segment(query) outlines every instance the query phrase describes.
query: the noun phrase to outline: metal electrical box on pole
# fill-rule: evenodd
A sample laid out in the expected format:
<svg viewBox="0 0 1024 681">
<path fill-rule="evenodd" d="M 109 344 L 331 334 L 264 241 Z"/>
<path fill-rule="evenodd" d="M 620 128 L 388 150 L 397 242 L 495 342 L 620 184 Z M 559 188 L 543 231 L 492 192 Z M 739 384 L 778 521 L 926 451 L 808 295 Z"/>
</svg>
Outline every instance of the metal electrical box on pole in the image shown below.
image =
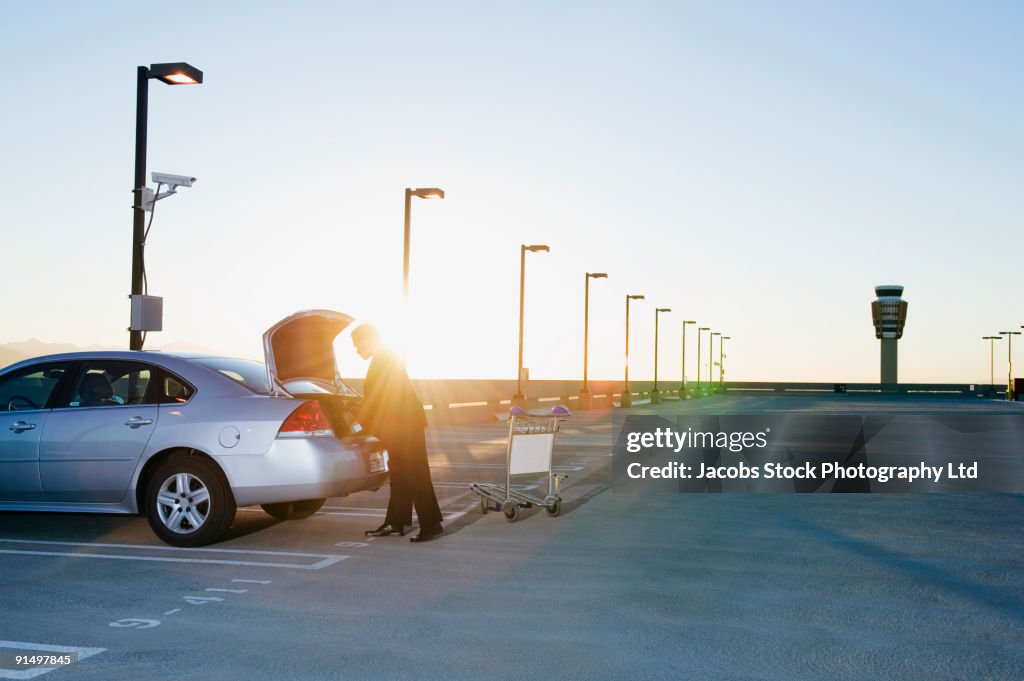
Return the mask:
<svg viewBox="0 0 1024 681">
<path fill-rule="evenodd" d="M 138 294 L 130 296 L 131 302 L 131 320 L 129 330 L 135 332 L 162 331 L 163 297 Z"/>
</svg>

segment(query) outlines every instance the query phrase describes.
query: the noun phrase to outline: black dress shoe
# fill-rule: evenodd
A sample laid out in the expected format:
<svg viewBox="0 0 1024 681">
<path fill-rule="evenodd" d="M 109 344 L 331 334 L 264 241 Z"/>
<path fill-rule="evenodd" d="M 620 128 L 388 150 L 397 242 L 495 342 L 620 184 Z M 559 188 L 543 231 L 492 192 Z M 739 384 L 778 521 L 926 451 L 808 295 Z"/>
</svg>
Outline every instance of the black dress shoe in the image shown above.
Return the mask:
<svg viewBox="0 0 1024 681">
<path fill-rule="evenodd" d="M 364 532 L 365 536 L 370 536 L 377 537 L 388 536 L 392 534 L 399 534 L 400 536 L 404 536 L 404 526 L 400 525 L 396 526 L 388 523 L 384 523 L 375 530 L 368 530 Z"/>
<path fill-rule="evenodd" d="M 444 532 L 443 526 L 439 523 L 427 529 L 423 529 L 415 536 L 410 538 L 410 542 L 425 542 L 436 538 Z"/>
</svg>

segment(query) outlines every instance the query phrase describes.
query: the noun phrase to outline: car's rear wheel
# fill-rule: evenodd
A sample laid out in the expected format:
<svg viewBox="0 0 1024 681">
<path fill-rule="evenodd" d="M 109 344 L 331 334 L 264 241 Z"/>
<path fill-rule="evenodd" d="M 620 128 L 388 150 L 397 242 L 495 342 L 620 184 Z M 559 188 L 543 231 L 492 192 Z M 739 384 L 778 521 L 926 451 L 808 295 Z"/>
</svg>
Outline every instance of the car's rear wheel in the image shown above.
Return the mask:
<svg viewBox="0 0 1024 681">
<path fill-rule="evenodd" d="M 145 506 L 148 522 L 158 537 L 172 546 L 185 547 L 201 546 L 216 541 L 228 528 L 234 519 L 236 508 L 233 495 L 213 463 L 196 456 L 175 456 L 159 466 L 151 478 L 146 491 Z"/>
<path fill-rule="evenodd" d="M 327 499 L 314 499 L 310 500 L 269 504 L 262 505 L 263 510 L 273 517 L 279 520 L 298 520 L 308 518 L 317 512 L 323 505 Z"/>
</svg>

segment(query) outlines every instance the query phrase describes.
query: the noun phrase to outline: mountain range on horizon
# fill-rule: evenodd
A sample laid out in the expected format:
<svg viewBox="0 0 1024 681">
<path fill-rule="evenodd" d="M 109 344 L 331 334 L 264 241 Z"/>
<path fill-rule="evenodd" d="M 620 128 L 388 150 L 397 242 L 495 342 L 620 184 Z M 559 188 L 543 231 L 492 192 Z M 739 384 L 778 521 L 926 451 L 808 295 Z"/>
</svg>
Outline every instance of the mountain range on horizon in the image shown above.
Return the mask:
<svg viewBox="0 0 1024 681">
<path fill-rule="evenodd" d="M 54 342 L 46 342 L 35 338 L 24 341 L 5 343 L 0 343 L 0 368 L 31 358 L 46 355 L 73 352 L 96 351 L 113 351 L 124 350 L 124 347 L 105 346 L 99 345 L 81 346 L 68 343 Z M 188 341 L 180 339 L 169 343 L 148 348 L 154 350 L 219 354 L 215 350 L 192 343 Z"/>
</svg>

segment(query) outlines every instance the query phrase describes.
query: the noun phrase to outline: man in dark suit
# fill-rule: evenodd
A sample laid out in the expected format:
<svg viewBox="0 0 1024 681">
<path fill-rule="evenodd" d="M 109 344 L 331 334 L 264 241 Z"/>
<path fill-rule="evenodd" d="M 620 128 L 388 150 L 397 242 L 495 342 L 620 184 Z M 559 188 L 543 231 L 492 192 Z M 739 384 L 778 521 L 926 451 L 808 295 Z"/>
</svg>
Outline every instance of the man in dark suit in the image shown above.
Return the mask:
<svg viewBox="0 0 1024 681">
<path fill-rule="evenodd" d="M 407 375 L 404 364 L 392 351 L 382 346 L 377 328 L 364 323 L 352 331 L 352 340 L 357 352 L 363 359 L 371 359 L 363 388 L 363 400 L 359 413 L 360 421 L 367 431 L 381 440 L 389 454 L 391 494 L 384 523 L 379 528 L 365 532 L 370 536 L 386 536 L 396 533 L 404 536 L 404 527 L 412 525 L 412 508 L 415 507 L 420 529 L 413 542 L 429 541 L 443 533 L 442 517 L 432 483 L 427 454 L 424 430 L 427 424 L 423 407 Z"/>
</svg>

